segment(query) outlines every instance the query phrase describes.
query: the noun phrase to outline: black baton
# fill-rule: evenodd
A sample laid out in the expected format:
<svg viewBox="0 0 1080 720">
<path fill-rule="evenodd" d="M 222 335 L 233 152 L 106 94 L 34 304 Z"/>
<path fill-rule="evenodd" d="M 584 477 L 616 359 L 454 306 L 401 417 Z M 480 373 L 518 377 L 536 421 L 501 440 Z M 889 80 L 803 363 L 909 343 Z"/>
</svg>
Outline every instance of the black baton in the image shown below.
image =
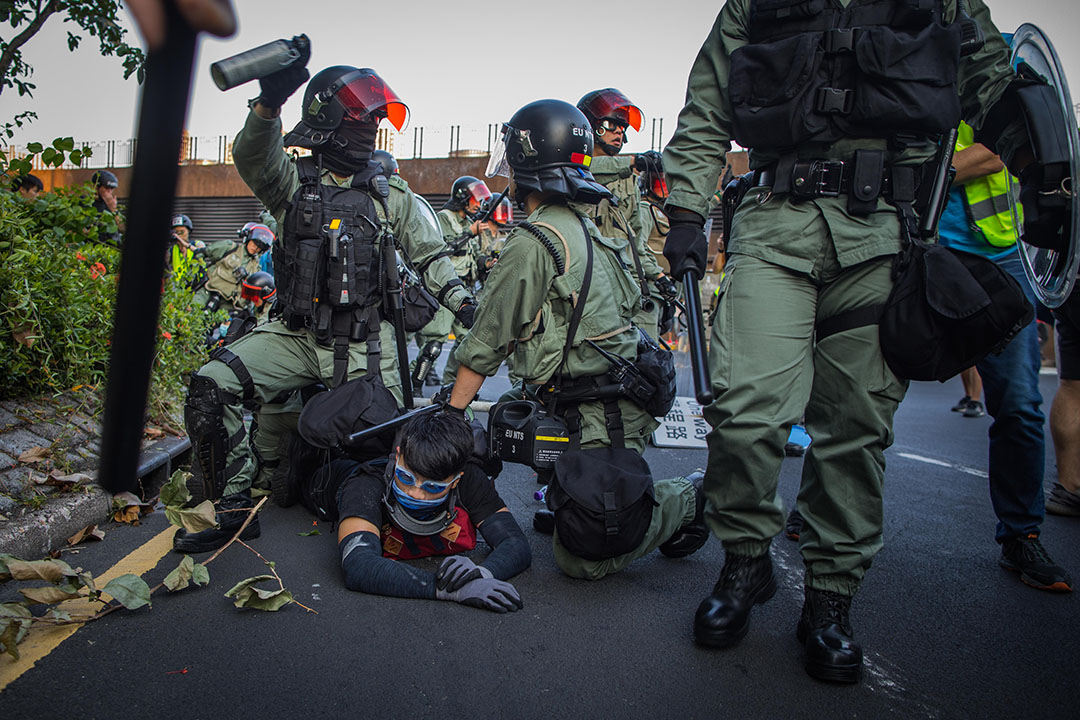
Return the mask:
<svg viewBox="0 0 1080 720">
<path fill-rule="evenodd" d="M 713 399 L 705 343 L 705 335 L 698 279 L 693 272 L 687 271 L 682 278 L 685 309 L 688 331 L 689 348 L 696 399 L 703 406 L 710 404 Z M 703 229 L 704 237 L 707 244 L 713 221 L 710 217 L 706 222 Z"/>
<path fill-rule="evenodd" d="M 347 447 L 361 443 L 369 438 L 397 428 L 403 425 L 413 418 L 419 415 L 439 410 L 442 406 L 433 404 L 411 410 L 393 419 L 380 424 L 348 435 L 342 442 L 342 447 Z"/>
</svg>

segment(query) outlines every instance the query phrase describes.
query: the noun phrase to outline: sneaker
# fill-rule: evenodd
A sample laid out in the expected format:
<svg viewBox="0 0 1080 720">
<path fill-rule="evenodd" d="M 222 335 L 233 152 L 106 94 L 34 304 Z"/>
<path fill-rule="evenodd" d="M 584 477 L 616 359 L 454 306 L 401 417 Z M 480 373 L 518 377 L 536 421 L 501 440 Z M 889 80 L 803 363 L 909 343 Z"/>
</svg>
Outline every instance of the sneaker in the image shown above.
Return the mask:
<svg viewBox="0 0 1080 720">
<path fill-rule="evenodd" d="M 985 416 L 985 412 L 982 402 L 975 400 L 970 400 L 967 406 L 962 413 L 964 417 L 969 417 L 976 418 Z"/>
<path fill-rule="evenodd" d="M 1002 543 L 1002 552 L 998 563 L 1004 568 L 1020 573 L 1022 581 L 1031 586 L 1039 589 L 1066 592 L 1071 591 L 1071 579 L 1064 569 L 1053 562 L 1036 534 L 1029 535 L 1008 540 Z"/>
<path fill-rule="evenodd" d="M 790 511 L 785 523 L 785 533 L 786 537 L 793 541 L 798 541 L 804 524 L 804 519 L 797 508 Z"/>
<path fill-rule="evenodd" d="M 1071 492 L 1065 489 L 1059 482 L 1055 482 L 1046 500 L 1045 505 L 1046 512 L 1053 514 L 1065 516 L 1080 516 L 1080 494 Z"/>
<path fill-rule="evenodd" d="M 970 396 L 965 395 L 958 403 L 951 408 L 951 412 L 963 412 L 967 409 L 968 405 L 971 401 Z"/>
</svg>

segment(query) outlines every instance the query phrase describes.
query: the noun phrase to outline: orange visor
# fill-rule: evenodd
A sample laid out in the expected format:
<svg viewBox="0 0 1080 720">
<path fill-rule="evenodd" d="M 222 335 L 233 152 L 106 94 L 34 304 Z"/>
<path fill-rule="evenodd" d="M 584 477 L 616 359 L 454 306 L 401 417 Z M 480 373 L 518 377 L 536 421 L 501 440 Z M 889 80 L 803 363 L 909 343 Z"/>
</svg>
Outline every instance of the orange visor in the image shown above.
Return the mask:
<svg viewBox="0 0 1080 720">
<path fill-rule="evenodd" d="M 385 82 L 374 71 L 365 68 L 344 76 L 336 84 L 341 86 L 333 92 L 335 99 L 343 105 L 346 115 L 356 120 L 361 120 L 370 113 L 374 113 L 378 116 L 387 118 L 399 132 L 407 125 L 409 114 L 408 108 Z"/>
</svg>

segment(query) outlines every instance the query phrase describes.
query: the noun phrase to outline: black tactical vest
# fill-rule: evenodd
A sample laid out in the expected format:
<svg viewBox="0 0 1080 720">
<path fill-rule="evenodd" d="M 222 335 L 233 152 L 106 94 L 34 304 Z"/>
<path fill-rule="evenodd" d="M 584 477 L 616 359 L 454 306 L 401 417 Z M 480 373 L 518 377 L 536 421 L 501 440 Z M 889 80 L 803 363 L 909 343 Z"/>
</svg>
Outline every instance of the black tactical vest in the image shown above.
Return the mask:
<svg viewBox="0 0 1080 720">
<path fill-rule="evenodd" d="M 749 21 L 750 43 L 731 53 L 729 89 L 733 108 L 735 141 L 746 148 L 790 150 L 806 142 L 831 143 L 843 138 L 932 137 L 956 127 L 961 119 L 957 82 L 961 37 L 959 24 L 943 25 L 940 0 L 855 0 L 845 9 L 838 0 L 753 0 Z"/>
<path fill-rule="evenodd" d="M 370 164 L 354 176 L 350 187 L 340 187 L 321 183 L 315 159 L 303 156 L 297 163 L 300 185 L 287 208 L 282 241 L 274 244 L 273 257 L 279 302 L 282 307 L 282 318 L 291 329 L 312 328 L 321 342 L 329 343 L 333 335 L 349 334 L 352 340 L 363 340 L 368 326 L 375 327 L 378 317 L 371 311 L 381 304 L 382 290 L 379 246 L 381 225 L 371 193 L 380 193 L 384 199 L 389 190 L 377 164 Z"/>
</svg>

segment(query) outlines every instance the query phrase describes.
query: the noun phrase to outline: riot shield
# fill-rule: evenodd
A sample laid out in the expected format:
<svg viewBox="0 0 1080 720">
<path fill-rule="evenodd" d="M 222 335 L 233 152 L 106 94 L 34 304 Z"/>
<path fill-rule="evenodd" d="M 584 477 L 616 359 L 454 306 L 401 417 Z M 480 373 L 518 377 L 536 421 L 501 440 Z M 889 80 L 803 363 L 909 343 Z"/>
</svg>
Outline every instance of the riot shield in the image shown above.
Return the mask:
<svg viewBox="0 0 1080 720">
<path fill-rule="evenodd" d="M 1080 200 L 1073 191 L 1070 180 L 1080 175 L 1080 136 L 1068 86 L 1060 60 L 1052 44 L 1043 31 L 1033 24 L 1023 24 L 1016 30 L 1012 42 L 1012 63 L 1021 75 L 1039 76 L 1056 91 L 1065 122 L 1061 132 L 1070 157 L 1069 179 L 1059 190 L 1068 200 L 1069 222 L 1065 225 L 1070 235 L 1065 251 L 1043 248 L 1026 243 L 1021 235 L 1019 243 L 1020 252 L 1025 271 L 1037 296 L 1049 308 L 1059 307 L 1071 294 L 1080 266 Z M 1012 178 L 1009 199 L 1015 227 L 1023 227 L 1018 183 Z"/>
</svg>

